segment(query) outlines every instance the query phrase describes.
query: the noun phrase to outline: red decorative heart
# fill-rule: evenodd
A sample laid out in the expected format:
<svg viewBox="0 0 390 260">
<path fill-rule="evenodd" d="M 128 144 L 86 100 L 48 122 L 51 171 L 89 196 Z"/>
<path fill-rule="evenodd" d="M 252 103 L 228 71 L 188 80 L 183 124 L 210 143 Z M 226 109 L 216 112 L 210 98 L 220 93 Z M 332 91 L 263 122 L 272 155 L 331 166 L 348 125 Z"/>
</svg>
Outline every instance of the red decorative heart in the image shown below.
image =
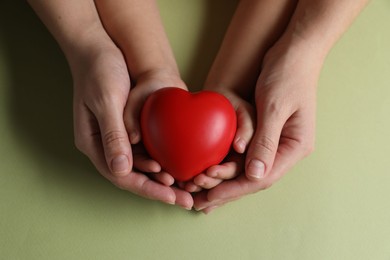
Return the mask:
<svg viewBox="0 0 390 260">
<path fill-rule="evenodd" d="M 220 163 L 228 153 L 236 131 L 236 113 L 230 102 L 222 95 L 215 92 L 207 91 L 198 92 L 193 94 L 179 88 L 170 87 L 158 90 L 150 95 L 146 101 L 141 112 L 141 124 L 142 138 L 146 149 L 151 157 L 158 162 L 159 162 L 163 169 L 169 173 L 178 181 L 188 181 L 209 167 Z"/>
</svg>

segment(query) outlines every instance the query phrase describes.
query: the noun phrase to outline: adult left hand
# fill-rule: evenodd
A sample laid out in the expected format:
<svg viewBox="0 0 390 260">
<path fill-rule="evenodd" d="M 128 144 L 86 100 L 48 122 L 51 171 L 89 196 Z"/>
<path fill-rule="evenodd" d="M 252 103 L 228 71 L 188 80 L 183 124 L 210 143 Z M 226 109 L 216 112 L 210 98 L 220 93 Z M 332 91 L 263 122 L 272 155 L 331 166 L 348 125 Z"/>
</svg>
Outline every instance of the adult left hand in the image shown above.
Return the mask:
<svg viewBox="0 0 390 260">
<path fill-rule="evenodd" d="M 211 190 L 202 192 L 194 196 L 195 208 L 206 213 L 226 203 L 237 199 L 245 195 L 257 192 L 268 188 L 279 179 L 300 160 L 313 151 L 315 135 L 316 93 L 316 87 L 323 60 L 309 50 L 281 44 L 269 50 L 263 62 L 263 68 L 256 86 L 255 96 L 257 115 L 256 131 L 249 146 L 245 161 L 245 170 L 235 179 L 223 182 Z"/>
</svg>

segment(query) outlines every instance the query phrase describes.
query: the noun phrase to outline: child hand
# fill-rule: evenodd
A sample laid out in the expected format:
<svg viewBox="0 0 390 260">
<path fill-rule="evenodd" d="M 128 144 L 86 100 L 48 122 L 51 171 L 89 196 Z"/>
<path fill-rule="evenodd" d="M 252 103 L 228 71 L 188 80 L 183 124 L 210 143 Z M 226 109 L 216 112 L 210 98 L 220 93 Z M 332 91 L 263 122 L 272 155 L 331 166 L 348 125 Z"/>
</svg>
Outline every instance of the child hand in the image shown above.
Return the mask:
<svg viewBox="0 0 390 260">
<path fill-rule="evenodd" d="M 219 92 L 229 99 L 235 109 L 237 116 L 237 130 L 232 144 L 233 149 L 221 164 L 212 166 L 206 170 L 206 172 L 198 175 L 190 182 L 180 184 L 183 188 L 189 192 L 198 192 L 204 189 L 211 189 L 215 187 L 225 180 L 233 179 L 234 178 L 244 171 L 245 161 L 244 155 L 243 155 L 254 133 L 255 115 L 254 107 L 243 99 L 240 96 L 233 92 L 228 90 L 223 90 Z"/>
<path fill-rule="evenodd" d="M 137 153 L 134 150 L 134 156 L 138 158 L 138 163 L 134 162 L 135 167 L 143 172 L 150 173 L 154 173 L 149 175 L 167 186 L 171 186 L 174 182 L 174 178 L 169 174 L 165 172 L 161 172 L 161 167 L 159 163 L 149 157 L 140 141 L 141 141 L 140 118 L 140 113 L 144 103 L 149 95 L 155 91 L 162 88 L 175 86 L 187 90 L 187 88 L 179 76 L 174 73 L 170 73 L 167 71 L 159 70 L 161 71 L 153 71 L 142 74 L 139 78 L 134 88 L 130 92 L 125 109 L 124 118 L 125 125 L 130 137 L 130 142 L 138 148 Z"/>
<path fill-rule="evenodd" d="M 157 90 L 167 87 L 177 87 L 182 89 L 187 90 L 185 83 L 180 79 L 180 76 L 176 72 L 172 72 L 168 70 L 156 70 L 152 71 L 149 71 L 141 74 L 138 78 L 135 86 L 130 92 L 125 109 L 124 119 L 127 130 L 129 134 L 131 144 L 136 144 L 141 141 L 140 118 L 140 113 L 144 103 L 149 95 Z"/>
</svg>

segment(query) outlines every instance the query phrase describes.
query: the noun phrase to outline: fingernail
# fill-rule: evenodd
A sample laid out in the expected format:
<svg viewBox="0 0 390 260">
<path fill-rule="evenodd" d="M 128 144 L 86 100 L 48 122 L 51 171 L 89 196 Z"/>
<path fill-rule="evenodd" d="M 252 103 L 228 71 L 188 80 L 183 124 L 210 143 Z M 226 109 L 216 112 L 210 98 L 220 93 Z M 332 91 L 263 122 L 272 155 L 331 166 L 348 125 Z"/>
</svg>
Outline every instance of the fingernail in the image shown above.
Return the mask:
<svg viewBox="0 0 390 260">
<path fill-rule="evenodd" d="M 216 178 L 218 175 L 218 171 L 213 171 L 207 174 L 209 177 Z"/>
<path fill-rule="evenodd" d="M 186 207 L 184 207 L 186 210 L 191 211 L 192 209 L 192 207 L 190 206 Z"/>
<path fill-rule="evenodd" d="M 265 173 L 265 167 L 264 163 L 258 160 L 254 159 L 252 159 L 249 164 L 248 167 L 248 175 L 254 178 L 259 179 L 263 178 Z"/>
<path fill-rule="evenodd" d="M 244 140 L 240 139 L 239 138 L 236 142 L 236 145 L 239 151 L 237 152 L 243 153 L 245 151 L 246 147 L 246 142 Z"/>
<path fill-rule="evenodd" d="M 113 159 L 111 164 L 113 173 L 117 175 L 123 175 L 128 173 L 129 167 L 129 162 L 127 156 L 123 155 L 119 155 Z"/>
<path fill-rule="evenodd" d="M 132 144 L 136 144 L 138 141 L 138 136 L 139 136 L 137 131 L 132 131 L 130 134 L 130 141 Z"/>
<path fill-rule="evenodd" d="M 194 209 L 197 211 L 200 211 L 206 208 L 206 206 L 199 207 L 195 207 L 194 205 Z"/>
<path fill-rule="evenodd" d="M 171 205 L 175 205 L 176 203 L 176 196 L 171 194 L 168 198 L 168 199 L 164 201 L 166 203 Z"/>
</svg>

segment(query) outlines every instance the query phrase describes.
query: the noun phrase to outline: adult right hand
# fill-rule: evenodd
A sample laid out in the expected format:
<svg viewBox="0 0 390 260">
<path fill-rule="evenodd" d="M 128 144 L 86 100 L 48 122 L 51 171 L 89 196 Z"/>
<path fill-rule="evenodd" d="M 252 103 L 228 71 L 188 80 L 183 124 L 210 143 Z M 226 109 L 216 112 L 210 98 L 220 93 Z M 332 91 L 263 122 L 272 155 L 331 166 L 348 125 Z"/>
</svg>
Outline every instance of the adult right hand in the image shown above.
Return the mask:
<svg viewBox="0 0 390 260">
<path fill-rule="evenodd" d="M 74 79 L 74 126 L 75 142 L 78 149 L 88 156 L 100 173 L 118 187 L 143 197 L 164 202 L 170 204 L 177 204 L 188 209 L 192 208 L 193 202 L 190 194 L 181 190 L 151 179 L 145 174 L 133 169 L 133 165 L 139 166 L 140 171 L 145 161 L 145 155 L 140 148 L 132 156 L 132 150 L 123 117 L 124 112 L 130 91 L 130 80 L 125 61 L 122 54 L 118 48 L 114 46 L 96 46 L 78 57 L 76 62 L 72 62 L 71 66 Z"/>
</svg>

